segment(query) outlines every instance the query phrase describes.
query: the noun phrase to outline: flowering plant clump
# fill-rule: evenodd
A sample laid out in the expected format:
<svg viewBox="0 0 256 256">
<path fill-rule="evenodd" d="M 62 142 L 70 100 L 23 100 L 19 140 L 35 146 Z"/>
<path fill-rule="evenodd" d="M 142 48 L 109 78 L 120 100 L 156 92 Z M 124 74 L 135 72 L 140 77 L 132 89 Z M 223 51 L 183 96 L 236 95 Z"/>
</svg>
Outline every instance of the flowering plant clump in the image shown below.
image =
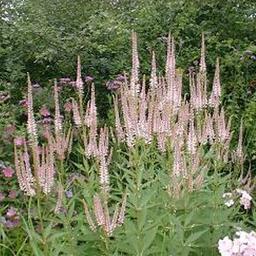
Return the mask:
<svg viewBox="0 0 256 256">
<path fill-rule="evenodd" d="M 9 255 L 9 250 L 21 255 L 76 255 L 80 252 L 91 255 L 215 255 L 219 239 L 219 252 L 223 255 L 253 255 L 255 233 L 238 232 L 233 241 L 227 237 L 221 240 L 242 217 L 246 225 L 252 225 L 246 220 L 252 218 L 254 181 L 251 173 L 240 172 L 239 188 L 227 193 L 222 193 L 237 183 L 237 177 L 230 172 L 231 169 L 243 169 L 246 154 L 243 149 L 243 126 L 241 122 L 237 147 L 233 150 L 231 119 L 227 117 L 221 101 L 220 61 L 217 57 L 214 75 L 210 87 L 207 71 L 205 38 L 202 34 L 199 66 L 187 73 L 176 67 L 176 52 L 174 36 L 168 35 L 165 71 L 161 76 L 157 64 L 156 54 L 152 50 L 151 73 L 148 77 L 140 75 L 140 60 L 138 52 L 137 34 L 132 32 L 132 67 L 130 73 L 118 74 L 115 79 L 107 82 L 107 88 L 113 95 L 113 104 L 114 126 L 108 125 L 99 119 L 96 101 L 98 84 L 94 84 L 95 77 L 83 75 L 81 60 L 78 55 L 77 61 L 76 80 L 66 77 L 52 80 L 52 102 L 40 102 L 40 106 L 36 107 L 39 86 L 32 85 L 29 73 L 27 77 L 27 94 L 21 104 L 26 112 L 26 129 L 12 126 L 8 127 L 8 135 L 17 132 L 17 137 L 12 135 L 14 152 L 14 170 L 11 163 L 2 164 L 0 171 L 0 223 L 1 237 L 7 245 L 3 249 L 3 255 Z M 186 75 L 188 79 L 189 97 L 186 93 L 183 79 Z M 244 210 L 238 209 L 239 202 Z M 64 96 L 68 90 L 68 98 Z"/>
<path fill-rule="evenodd" d="M 218 244 L 218 248 L 221 255 L 224 256 L 255 256 L 256 254 L 256 232 L 252 231 L 248 233 L 244 231 L 239 231 L 235 233 L 235 237 L 232 241 L 227 235 L 224 239 L 219 240 Z"/>
</svg>

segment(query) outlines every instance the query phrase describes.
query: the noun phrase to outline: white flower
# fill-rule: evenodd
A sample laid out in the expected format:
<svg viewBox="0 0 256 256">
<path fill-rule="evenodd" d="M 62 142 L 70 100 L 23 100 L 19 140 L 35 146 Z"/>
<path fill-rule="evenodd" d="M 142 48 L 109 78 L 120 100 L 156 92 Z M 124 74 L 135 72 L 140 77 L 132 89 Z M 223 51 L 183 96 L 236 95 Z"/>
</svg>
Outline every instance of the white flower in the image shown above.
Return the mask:
<svg viewBox="0 0 256 256">
<path fill-rule="evenodd" d="M 240 202 L 240 203 L 244 208 L 245 209 L 250 209 L 251 205 L 251 202 L 252 198 L 247 191 L 239 189 L 236 189 L 236 192 L 241 195 Z"/>
<path fill-rule="evenodd" d="M 232 193 L 228 192 L 230 193 L 224 193 L 222 197 L 225 198 L 231 198 L 232 197 Z"/>
<path fill-rule="evenodd" d="M 235 200 L 231 199 L 227 201 L 226 200 L 225 204 L 227 207 L 231 207 L 234 203 L 234 201 Z"/>
<path fill-rule="evenodd" d="M 233 241 L 226 236 L 223 240 L 219 240 L 218 247 L 219 251 L 222 256 L 242 256 L 240 255 L 247 256 L 256 256 L 256 234 L 253 230 L 249 233 L 248 233 L 244 231 L 238 231 L 237 233 L 236 231 L 236 236 Z"/>
<path fill-rule="evenodd" d="M 234 204 L 234 200 L 232 198 L 233 194 L 232 196 L 232 193 L 224 193 L 222 197 L 225 199 L 226 199 L 224 204 L 228 207 L 230 207 Z"/>
<path fill-rule="evenodd" d="M 233 245 L 232 239 L 231 241 L 227 235 L 223 240 L 219 240 L 218 245 L 219 252 L 220 252 L 222 256 L 231 256 L 233 255 L 232 251 Z"/>
</svg>

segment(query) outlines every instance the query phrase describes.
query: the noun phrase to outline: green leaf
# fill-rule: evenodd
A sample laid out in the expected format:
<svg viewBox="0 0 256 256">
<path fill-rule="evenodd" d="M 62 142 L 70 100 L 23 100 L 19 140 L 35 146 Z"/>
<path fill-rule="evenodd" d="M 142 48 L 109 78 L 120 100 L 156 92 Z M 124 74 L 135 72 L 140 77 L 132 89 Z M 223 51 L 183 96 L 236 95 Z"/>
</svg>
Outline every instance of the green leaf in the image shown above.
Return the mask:
<svg viewBox="0 0 256 256">
<path fill-rule="evenodd" d="M 206 233 L 209 229 L 207 229 L 205 230 L 199 231 L 191 234 L 188 238 L 187 240 L 186 238 L 185 244 L 186 246 L 193 247 L 193 242 L 194 242 L 199 239 L 202 235 Z"/>
<path fill-rule="evenodd" d="M 158 227 L 155 227 L 155 228 L 148 230 L 147 231 L 143 240 L 144 244 L 143 249 L 143 251 L 146 251 L 151 245 L 152 244 L 157 233 Z"/>
</svg>

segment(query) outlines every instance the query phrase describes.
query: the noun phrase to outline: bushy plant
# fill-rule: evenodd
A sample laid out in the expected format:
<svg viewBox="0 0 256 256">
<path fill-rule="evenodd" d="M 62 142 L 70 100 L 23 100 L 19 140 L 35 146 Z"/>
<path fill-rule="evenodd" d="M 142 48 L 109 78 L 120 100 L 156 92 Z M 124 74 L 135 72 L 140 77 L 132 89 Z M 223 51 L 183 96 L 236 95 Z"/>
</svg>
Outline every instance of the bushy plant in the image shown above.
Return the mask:
<svg viewBox="0 0 256 256">
<path fill-rule="evenodd" d="M 155 55 L 152 53 L 152 67 L 149 82 L 140 76 L 137 43 L 137 34 L 132 32 L 132 74 L 119 77 L 109 85 L 116 92 L 113 98 L 115 127 L 99 126 L 95 96 L 95 85 L 89 82 L 90 100 L 85 104 L 86 93 L 81 73 L 80 56 L 77 62 L 77 77 L 75 82 L 65 79 L 53 81 L 53 103 L 54 115 L 43 103 L 39 115 L 35 114 L 33 86 L 28 73 L 28 89 L 25 101 L 27 125 L 27 133 L 14 139 L 14 162 L 17 179 L 21 191 L 18 202 L 2 199 L 0 234 L 2 239 L 0 255 L 203 255 L 207 254 L 218 255 L 218 241 L 238 229 L 254 228 L 254 203 L 251 195 L 255 184 L 250 171 L 243 169 L 245 158 L 243 147 L 243 125 L 240 126 L 240 133 L 237 145 L 233 149 L 230 144 L 232 133 L 231 122 L 227 120 L 224 109 L 220 103 L 221 91 L 219 61 L 217 58 L 215 73 L 210 93 L 208 87 L 206 68 L 204 35 L 202 38 L 201 56 L 198 70 L 190 70 L 188 78 L 189 82 L 190 96 L 183 95 L 182 71 L 176 68 L 175 47 L 174 39 L 169 35 L 167 42 L 167 50 L 165 76 L 158 76 Z M 2 170 L 4 182 L 8 183 L 14 174 L 14 170 L 5 166 Z M 67 103 L 63 98 L 67 93 L 69 98 Z"/>
</svg>

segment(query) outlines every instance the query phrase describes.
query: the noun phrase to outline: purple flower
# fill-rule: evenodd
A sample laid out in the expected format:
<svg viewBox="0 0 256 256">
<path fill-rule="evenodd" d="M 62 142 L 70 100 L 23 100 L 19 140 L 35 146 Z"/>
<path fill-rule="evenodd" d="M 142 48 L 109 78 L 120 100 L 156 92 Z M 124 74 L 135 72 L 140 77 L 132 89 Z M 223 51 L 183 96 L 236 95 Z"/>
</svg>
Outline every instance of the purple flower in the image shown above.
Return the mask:
<svg viewBox="0 0 256 256">
<path fill-rule="evenodd" d="M 53 119 L 51 117 L 47 117 L 43 119 L 42 122 L 44 124 L 48 124 L 52 123 Z"/>
<path fill-rule="evenodd" d="M 25 108 L 27 108 L 28 104 L 28 103 L 27 99 L 24 99 L 19 101 L 19 105 Z"/>
<path fill-rule="evenodd" d="M 9 218 L 14 218 L 17 214 L 17 212 L 15 208 L 14 207 L 10 207 L 10 209 L 9 207 L 6 213 L 6 217 Z"/>
<path fill-rule="evenodd" d="M 9 228 L 13 228 L 17 227 L 20 223 L 20 218 L 18 214 L 17 213 L 16 209 L 13 207 L 9 207 L 7 211 L 5 216 L 5 220 L 6 220 L 4 224 L 5 226 L 5 227 Z"/>
<path fill-rule="evenodd" d="M 69 191 L 68 189 L 65 193 L 67 198 L 72 198 L 73 197 L 73 193 L 71 189 Z"/>
<path fill-rule="evenodd" d="M 76 88 L 76 81 L 70 81 L 69 83 L 72 87 Z"/>
<path fill-rule="evenodd" d="M 93 77 L 89 76 L 85 76 L 85 81 L 86 83 L 90 83 L 95 79 Z"/>
<path fill-rule="evenodd" d="M 49 117 L 50 115 L 50 113 L 47 107 L 45 106 L 43 106 L 40 110 L 39 112 L 42 117 Z"/>
<path fill-rule="evenodd" d="M 9 220 L 8 219 L 5 223 L 5 227 L 11 229 L 16 227 L 20 225 L 20 220 L 18 217 L 17 219 Z"/>
<path fill-rule="evenodd" d="M 119 74 L 118 76 L 117 74 L 116 80 L 120 82 L 125 82 L 125 76 L 121 74 Z"/>
<path fill-rule="evenodd" d="M 8 198 L 13 199 L 15 199 L 17 196 L 17 192 L 15 190 L 11 190 L 10 192 L 9 190 Z"/>
<path fill-rule="evenodd" d="M 4 193 L 0 192 L 0 202 L 2 202 L 5 198 L 5 197 Z"/>
<path fill-rule="evenodd" d="M 121 87 L 122 83 L 122 82 L 114 80 L 110 81 L 109 80 L 106 84 L 107 89 L 112 91 L 116 91 L 117 90 Z"/>
<path fill-rule="evenodd" d="M 17 146 L 22 146 L 23 145 L 25 141 L 23 137 L 16 137 L 14 140 L 14 144 Z"/>
<path fill-rule="evenodd" d="M 61 78 L 59 79 L 59 83 L 62 85 L 68 84 L 71 80 L 70 78 L 64 77 L 66 78 Z"/>
<path fill-rule="evenodd" d="M 2 170 L 4 177 L 9 178 L 11 178 L 13 176 L 14 172 L 14 171 L 11 167 L 7 167 Z"/>
<path fill-rule="evenodd" d="M 66 214 L 67 213 L 67 209 L 64 207 L 60 207 L 59 212 L 60 213 Z"/>
</svg>

